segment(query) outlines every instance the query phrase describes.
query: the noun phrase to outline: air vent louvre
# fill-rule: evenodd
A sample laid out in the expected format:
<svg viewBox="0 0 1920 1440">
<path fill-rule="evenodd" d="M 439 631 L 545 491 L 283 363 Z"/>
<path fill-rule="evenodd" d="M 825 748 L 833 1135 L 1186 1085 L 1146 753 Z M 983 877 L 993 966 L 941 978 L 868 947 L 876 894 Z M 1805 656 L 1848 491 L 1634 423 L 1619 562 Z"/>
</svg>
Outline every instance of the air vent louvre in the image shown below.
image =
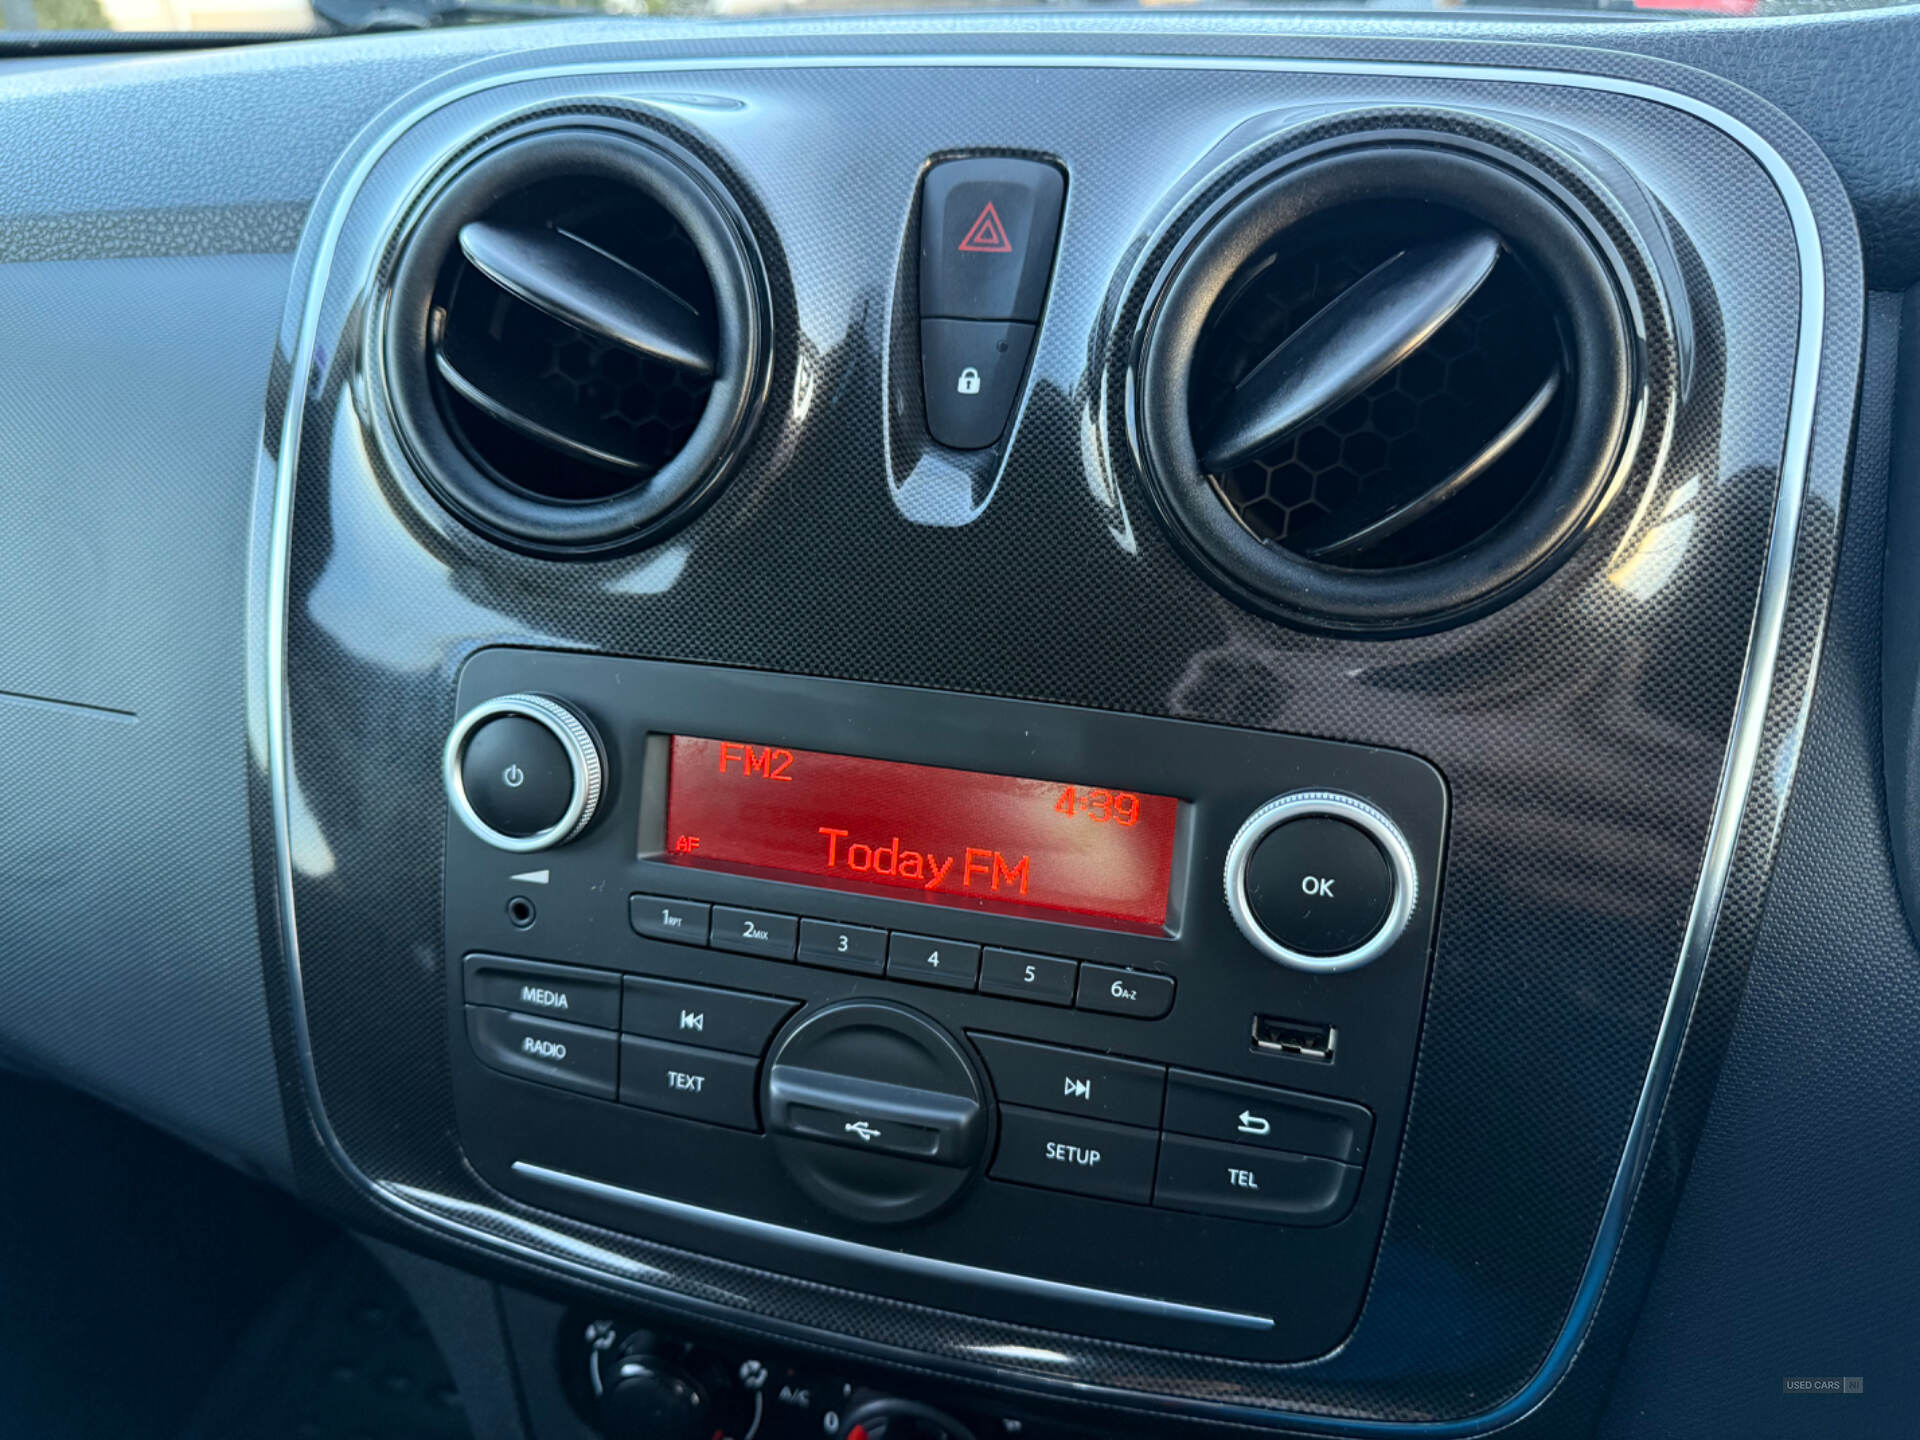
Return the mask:
<svg viewBox="0 0 1920 1440">
<path fill-rule="evenodd" d="M 1632 367 L 1616 284 L 1575 216 L 1512 169 L 1437 148 L 1381 145 L 1338 154 L 1254 187 L 1176 261 L 1148 333 L 1141 372 L 1142 451 L 1164 513 L 1191 554 L 1237 597 L 1314 625 L 1387 631 L 1449 623 L 1512 593 L 1575 542 L 1615 472 L 1626 428 Z"/>
<path fill-rule="evenodd" d="M 396 271 L 387 354 L 389 387 L 408 445 L 436 492 L 470 523 L 507 543 L 575 553 L 632 544 L 682 517 L 714 484 L 737 445 L 763 369 L 764 318 L 743 227 L 709 178 L 655 141 L 570 129 L 509 142 L 453 180 L 431 205 Z"/>
</svg>

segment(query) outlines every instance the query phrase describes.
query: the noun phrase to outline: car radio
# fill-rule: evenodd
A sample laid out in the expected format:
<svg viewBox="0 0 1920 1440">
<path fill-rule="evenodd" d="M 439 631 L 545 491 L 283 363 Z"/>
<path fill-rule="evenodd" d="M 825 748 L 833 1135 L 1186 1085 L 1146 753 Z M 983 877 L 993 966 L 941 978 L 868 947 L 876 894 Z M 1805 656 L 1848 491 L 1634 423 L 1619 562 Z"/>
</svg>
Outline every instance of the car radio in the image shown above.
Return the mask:
<svg viewBox="0 0 1920 1440">
<path fill-rule="evenodd" d="M 940 1308 L 1264 1360 L 1305 1358 L 1337 1346 L 1357 1314 L 1385 1211 L 1408 1096 L 1441 872 L 1447 798 L 1442 777 L 1420 758 L 1351 744 L 984 696 L 569 653 L 494 648 L 465 664 L 443 764 L 450 809 L 445 875 L 449 1035 L 461 1141 L 478 1174 L 511 1198 L 721 1259 Z"/>
</svg>

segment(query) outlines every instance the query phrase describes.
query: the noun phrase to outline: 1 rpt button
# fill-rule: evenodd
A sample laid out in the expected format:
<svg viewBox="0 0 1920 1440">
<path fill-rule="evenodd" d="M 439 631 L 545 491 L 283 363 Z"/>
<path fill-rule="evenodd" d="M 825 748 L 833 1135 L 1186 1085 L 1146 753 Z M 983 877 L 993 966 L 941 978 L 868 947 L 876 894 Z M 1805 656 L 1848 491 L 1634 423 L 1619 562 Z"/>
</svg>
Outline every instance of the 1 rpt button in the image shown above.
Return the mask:
<svg viewBox="0 0 1920 1440">
<path fill-rule="evenodd" d="M 1249 906 L 1262 929 L 1288 948 L 1307 956 L 1332 956 L 1355 950 L 1379 931 L 1387 918 L 1394 894 L 1394 878 L 1388 863 L 1375 841 L 1356 826 L 1330 816 L 1316 815 L 1286 822 L 1270 832 L 1253 851 L 1246 865 L 1246 890 Z"/>
</svg>

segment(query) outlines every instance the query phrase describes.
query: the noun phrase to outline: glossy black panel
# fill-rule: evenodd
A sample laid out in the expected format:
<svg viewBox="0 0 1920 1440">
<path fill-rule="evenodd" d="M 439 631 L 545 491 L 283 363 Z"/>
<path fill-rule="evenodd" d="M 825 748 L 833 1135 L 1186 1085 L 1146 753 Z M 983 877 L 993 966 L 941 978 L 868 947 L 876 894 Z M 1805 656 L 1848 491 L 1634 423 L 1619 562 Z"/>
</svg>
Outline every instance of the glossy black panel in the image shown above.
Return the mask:
<svg viewBox="0 0 1920 1440">
<path fill-rule="evenodd" d="M 1858 255 L 1830 175 L 1796 132 L 1725 87 L 1686 77 L 1767 130 L 1814 193 L 1787 195 L 1738 141 L 1666 100 L 1439 72 L 1314 74 L 1277 68 L 1055 67 L 1036 77 L 1011 66 L 721 68 L 543 80 L 453 98 L 374 159 L 337 235 L 324 198 L 297 271 L 329 252 L 315 312 L 296 291 L 286 346 L 312 325 L 314 371 L 300 375 L 286 607 L 287 819 L 305 1023 L 328 1130 L 358 1170 L 419 1220 L 509 1241 L 601 1283 L 1041 1388 L 1062 1381 L 1213 1410 L 1424 1421 L 1484 1414 L 1526 1386 L 1598 1298 L 1589 1249 L 1614 1246 L 1625 1210 L 1607 1205 L 1631 1125 L 1663 1017 L 1683 935 L 1719 913 L 1695 898 L 1719 783 L 1752 628 L 1800 361 L 1805 382 L 1828 378 L 1798 551 L 1774 556 L 1785 627 L 1780 667 L 1750 677 L 1769 706 L 1704 1016 L 1717 1023 L 1737 991 L 1792 762 L 1823 607 L 1858 331 L 1852 308 L 1805 303 L 1858 284 Z M 1348 1345 L 1321 1362 L 1283 1369 L 1096 1341 L 849 1294 L 564 1222 L 480 1188 L 451 1139 L 437 856 L 446 821 L 435 771 L 461 662 L 500 641 L 610 651 L 986 693 L 1316 735 L 1416 751 L 1447 774 L 1454 810 L 1427 1020 L 1398 1177 L 1371 1290 Z M 1317 124 L 1463 125 L 1461 106 L 1497 111 L 1555 160 L 1563 183 L 1600 195 L 1624 253 L 1673 252 L 1660 282 L 1637 260 L 1654 402 L 1635 471 L 1573 559 L 1511 607 L 1449 633 L 1373 644 L 1308 637 L 1238 610 L 1185 568 L 1154 521 L 1129 455 L 1122 394 L 1134 305 L 1178 218 L 1234 174 Z M 512 110 L 563 103 L 579 92 L 672 131 L 733 184 L 769 265 L 776 333 L 772 398 L 753 448 L 712 510 L 662 548 L 623 561 L 569 566 L 501 554 L 457 526 L 364 432 L 377 410 L 361 369 L 362 320 L 388 222 L 426 167 Z M 1054 284 L 1001 468 L 976 476 L 901 451 L 882 402 L 900 329 L 892 292 L 921 164 L 957 144 L 1054 156 L 1070 176 Z M 1719 1037 L 1709 1023 L 1704 1072 L 1683 1069 L 1681 1132 L 1653 1170 L 1651 1223 L 1662 1223 Z M 1808 410 L 1787 459 L 1798 484 Z"/>
</svg>

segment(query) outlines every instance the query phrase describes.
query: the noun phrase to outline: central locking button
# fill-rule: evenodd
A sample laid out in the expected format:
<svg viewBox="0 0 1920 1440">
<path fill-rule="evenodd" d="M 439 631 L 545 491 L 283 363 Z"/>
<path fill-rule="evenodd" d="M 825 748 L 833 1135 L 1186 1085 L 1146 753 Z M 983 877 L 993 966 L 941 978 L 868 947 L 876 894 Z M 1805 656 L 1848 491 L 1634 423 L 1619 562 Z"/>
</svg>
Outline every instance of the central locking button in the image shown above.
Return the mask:
<svg viewBox="0 0 1920 1440">
<path fill-rule="evenodd" d="M 954 449 L 982 449 L 993 445 L 1003 433 L 1023 377 L 1034 334 L 1033 324 L 952 319 L 923 319 L 920 326 L 928 428 L 935 440 Z"/>
</svg>

